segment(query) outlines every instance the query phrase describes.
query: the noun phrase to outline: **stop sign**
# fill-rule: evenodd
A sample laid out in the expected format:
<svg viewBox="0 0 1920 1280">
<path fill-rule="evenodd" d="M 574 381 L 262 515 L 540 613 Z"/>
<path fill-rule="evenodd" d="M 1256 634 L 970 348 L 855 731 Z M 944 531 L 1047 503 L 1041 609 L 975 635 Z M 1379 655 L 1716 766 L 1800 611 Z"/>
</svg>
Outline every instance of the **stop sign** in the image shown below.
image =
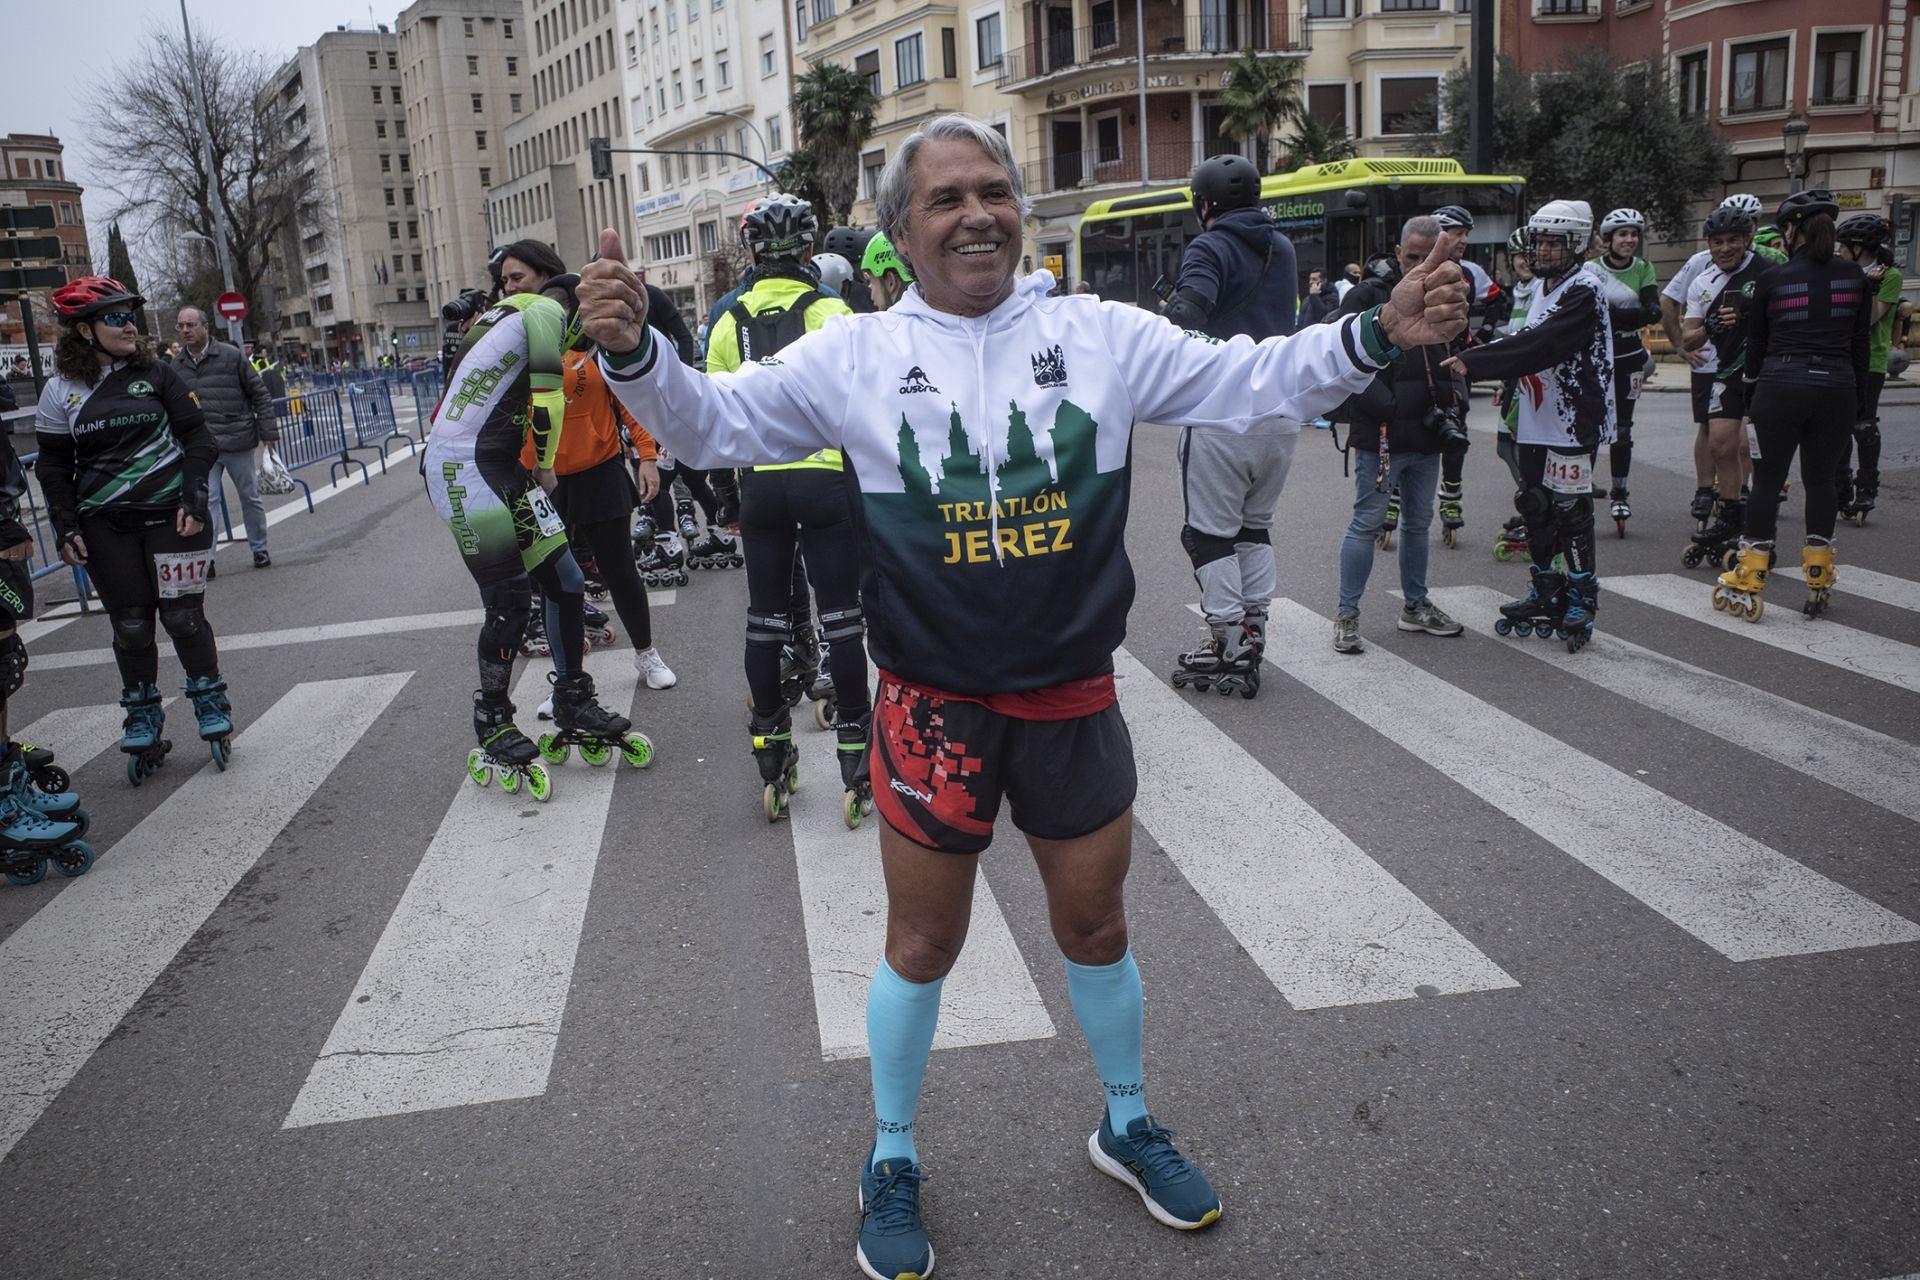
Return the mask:
<svg viewBox="0 0 1920 1280">
<path fill-rule="evenodd" d="M 243 320 L 249 312 L 249 304 L 242 294 L 235 292 L 222 293 L 216 300 L 215 309 L 222 318 L 233 321 Z"/>
</svg>

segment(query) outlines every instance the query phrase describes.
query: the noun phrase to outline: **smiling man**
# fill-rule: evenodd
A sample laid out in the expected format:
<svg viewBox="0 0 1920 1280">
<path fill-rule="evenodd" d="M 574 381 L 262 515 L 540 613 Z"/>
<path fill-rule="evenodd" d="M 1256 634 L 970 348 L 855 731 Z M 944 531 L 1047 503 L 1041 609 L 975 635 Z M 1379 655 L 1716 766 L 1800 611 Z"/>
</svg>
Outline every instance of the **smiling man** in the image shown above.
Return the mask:
<svg viewBox="0 0 1920 1280">
<path fill-rule="evenodd" d="M 1104 1090 L 1105 1106 L 1087 1145 L 1094 1166 L 1136 1191 L 1155 1220 L 1181 1230 L 1207 1226 L 1221 1215 L 1220 1199 L 1148 1111 L 1142 1079 L 1143 988 L 1129 945 L 1124 898 L 1136 780 L 1130 739 L 1115 698 L 1112 654 L 1122 640 L 1135 585 L 1125 550 L 1131 432 L 1139 421 L 1245 430 L 1275 415 L 1314 418 L 1368 383 L 1402 345 L 1445 341 L 1465 326 L 1466 302 L 1458 268 L 1438 253 L 1410 272 L 1385 306 L 1293 337 L 1219 339 L 1179 331 L 1151 312 L 1080 296 L 1047 297 L 1051 276 L 1017 277 L 1026 204 L 1007 141 L 979 121 L 951 114 L 902 144 L 878 184 L 879 222 L 916 282 L 882 315 L 835 318 L 764 363 L 702 379 L 665 358 L 645 331 L 646 298 L 609 230 L 578 291 L 583 327 L 603 348 L 610 386 L 674 453 L 704 467 L 782 462 L 834 447 L 857 478 L 870 564 L 865 604 L 877 683 L 871 769 L 889 903 L 887 941 L 867 1006 L 877 1138 L 861 1165 L 860 1269 L 879 1280 L 929 1275 L 935 1258 L 921 1215 L 914 1123 L 944 981 L 965 941 L 977 868 L 1003 797 L 1036 859 L 1072 1002 Z"/>
</svg>

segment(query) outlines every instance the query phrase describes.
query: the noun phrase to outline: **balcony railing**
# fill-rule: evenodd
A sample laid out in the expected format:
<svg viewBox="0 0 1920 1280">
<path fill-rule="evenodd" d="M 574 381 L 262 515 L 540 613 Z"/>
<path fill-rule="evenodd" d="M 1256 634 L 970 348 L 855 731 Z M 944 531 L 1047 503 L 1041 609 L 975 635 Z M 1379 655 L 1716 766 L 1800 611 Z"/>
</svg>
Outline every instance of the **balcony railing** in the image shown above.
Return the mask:
<svg viewBox="0 0 1920 1280">
<path fill-rule="evenodd" d="M 1022 165 L 1022 182 L 1029 196 L 1040 196 L 1113 184 L 1137 185 L 1141 183 L 1141 156 L 1137 139 L 1114 150 L 1094 148 L 1063 152 Z M 1186 181 L 1196 164 L 1204 157 L 1204 147 L 1193 143 L 1148 144 L 1146 180 L 1151 183 L 1180 183 Z"/>
<path fill-rule="evenodd" d="M 1312 45 L 1302 10 L 1291 6 L 1281 17 L 1270 17 L 1263 9 L 1188 16 L 1150 17 L 1145 26 L 1145 51 L 1149 57 L 1186 56 L 1233 57 L 1242 51 L 1307 53 Z M 1122 8 L 1121 20 L 1054 32 L 1041 39 L 1006 49 L 997 83 L 1000 89 L 1104 63 L 1136 59 L 1140 51 L 1134 29 L 1132 8 Z"/>
</svg>

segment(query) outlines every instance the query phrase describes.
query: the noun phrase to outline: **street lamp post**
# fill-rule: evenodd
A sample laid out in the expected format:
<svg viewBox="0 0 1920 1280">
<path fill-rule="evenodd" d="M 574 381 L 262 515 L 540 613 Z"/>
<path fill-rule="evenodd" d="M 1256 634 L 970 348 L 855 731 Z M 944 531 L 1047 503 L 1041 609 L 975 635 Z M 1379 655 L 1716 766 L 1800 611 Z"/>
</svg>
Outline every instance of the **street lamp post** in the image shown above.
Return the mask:
<svg viewBox="0 0 1920 1280">
<path fill-rule="evenodd" d="M 731 118 L 739 121 L 752 131 L 762 150 L 762 160 L 763 174 L 770 170 L 770 152 L 766 140 L 757 124 L 752 118 L 737 111 L 709 110 L 703 114 L 709 117 Z M 770 179 L 763 176 L 763 185 L 770 185 Z"/>
<path fill-rule="evenodd" d="M 1805 149 L 1810 125 L 1796 114 L 1782 125 L 1783 152 L 1790 183 L 1790 194 L 1802 192 L 1804 185 L 1804 178 L 1806 170 Z"/>
</svg>

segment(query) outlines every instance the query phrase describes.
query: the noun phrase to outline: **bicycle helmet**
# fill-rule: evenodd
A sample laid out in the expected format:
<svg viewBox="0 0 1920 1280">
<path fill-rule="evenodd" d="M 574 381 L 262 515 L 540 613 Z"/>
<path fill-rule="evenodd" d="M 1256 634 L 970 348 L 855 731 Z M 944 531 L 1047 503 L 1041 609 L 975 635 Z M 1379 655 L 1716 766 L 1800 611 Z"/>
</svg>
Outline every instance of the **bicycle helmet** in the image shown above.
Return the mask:
<svg viewBox="0 0 1920 1280">
<path fill-rule="evenodd" d="M 1603 237 L 1608 237 L 1615 230 L 1630 229 L 1645 234 L 1646 226 L 1645 220 L 1640 212 L 1632 208 L 1622 207 L 1609 212 L 1600 222 L 1597 232 Z"/>
<path fill-rule="evenodd" d="M 822 285 L 838 293 L 844 294 L 845 287 L 853 276 L 853 267 L 846 257 L 838 253 L 825 252 L 814 255 L 811 261 Z"/>
<path fill-rule="evenodd" d="M 757 200 L 743 215 L 740 230 L 741 239 L 756 260 L 798 258 L 803 250 L 811 246 L 818 234 L 818 220 L 811 203 L 787 193 L 779 193 Z"/>
<path fill-rule="evenodd" d="M 874 235 L 873 230 L 850 226 L 837 226 L 827 230 L 821 245 L 821 253 L 840 255 L 850 264 L 857 263 L 861 260 L 868 240 Z"/>
<path fill-rule="evenodd" d="M 1762 216 L 1763 206 L 1757 197 L 1748 193 L 1736 193 L 1725 198 L 1717 209 L 1735 211 L 1752 223 L 1757 223 Z"/>
<path fill-rule="evenodd" d="M 1204 205 L 1215 213 L 1258 205 L 1261 189 L 1261 178 L 1258 168 L 1244 157 L 1236 154 L 1223 154 L 1208 158 L 1194 169 L 1190 182 L 1193 206 L 1197 211 Z"/>
<path fill-rule="evenodd" d="M 1473 229 L 1475 223 L 1470 212 L 1458 205 L 1446 205 L 1434 210 L 1432 216 L 1436 218 L 1443 230 Z"/>
<path fill-rule="evenodd" d="M 1822 214 L 1832 217 L 1837 216 L 1839 207 L 1831 193 L 1825 189 L 1815 188 L 1788 195 L 1780 204 L 1773 220 L 1775 226 L 1784 228 L 1792 225 L 1804 218 Z"/>
<path fill-rule="evenodd" d="M 861 269 L 869 278 L 877 278 L 883 273 L 890 270 L 894 272 L 905 282 L 911 283 L 914 277 L 900 258 L 888 238 L 882 233 L 876 232 L 869 241 L 861 261 Z"/>
<path fill-rule="evenodd" d="M 53 291 L 51 301 L 58 315 L 69 323 L 87 319 L 122 303 L 139 309 L 144 303 L 143 297 L 129 290 L 115 279 L 105 276 L 83 276 Z"/>
<path fill-rule="evenodd" d="M 1736 232 L 1751 234 L 1754 222 L 1742 209 L 1723 204 L 1708 215 L 1703 223 L 1703 237 Z"/>
<path fill-rule="evenodd" d="M 1516 228 L 1510 235 L 1507 241 L 1507 247 L 1512 254 L 1524 254 L 1527 250 L 1527 236 L 1524 228 Z"/>
<path fill-rule="evenodd" d="M 1873 213 L 1860 213 L 1851 216 L 1839 223 L 1836 230 L 1838 242 L 1844 245 L 1858 246 L 1873 250 L 1880 248 L 1892 232 L 1891 224 L 1882 215 Z"/>
<path fill-rule="evenodd" d="M 1570 249 L 1577 253 L 1584 248 L 1592 232 L 1591 208 L 1583 202 L 1560 200 L 1546 202 L 1529 217 L 1526 226 L 1529 244 L 1542 236 L 1565 236 Z"/>
</svg>

